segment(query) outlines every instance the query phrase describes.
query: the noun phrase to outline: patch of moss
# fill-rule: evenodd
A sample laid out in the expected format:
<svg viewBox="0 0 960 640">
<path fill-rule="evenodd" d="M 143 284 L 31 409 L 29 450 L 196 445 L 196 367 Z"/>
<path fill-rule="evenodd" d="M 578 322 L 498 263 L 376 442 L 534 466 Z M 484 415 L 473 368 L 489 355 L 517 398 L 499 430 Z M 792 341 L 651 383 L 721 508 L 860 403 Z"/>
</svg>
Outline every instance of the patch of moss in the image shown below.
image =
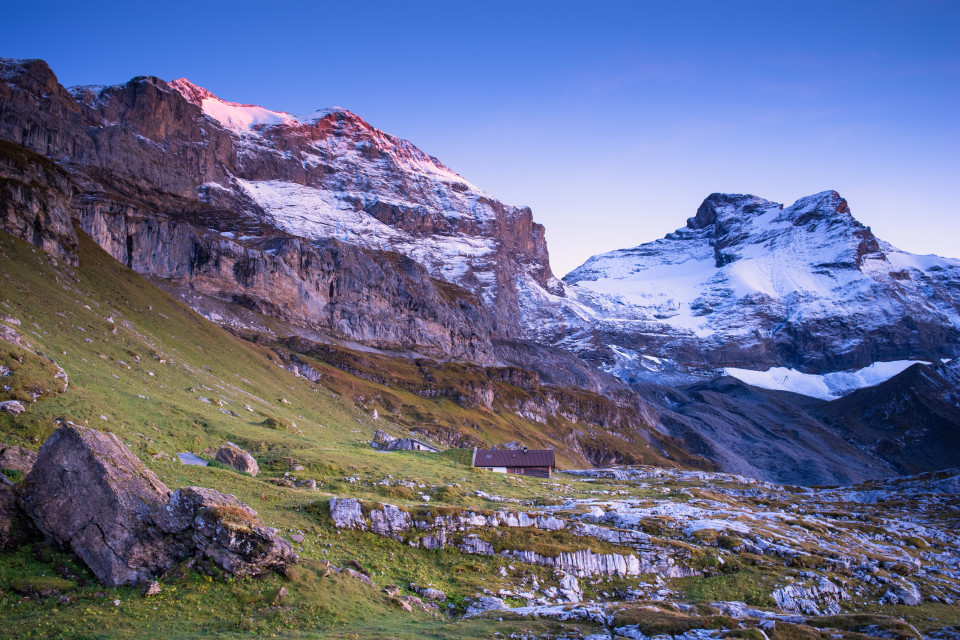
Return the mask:
<svg viewBox="0 0 960 640">
<path fill-rule="evenodd" d="M 42 576 L 29 576 L 25 577 L 16 578 L 10 581 L 10 588 L 17 593 L 30 597 L 50 597 L 72 589 L 76 587 L 76 583 L 70 580 L 56 577 Z"/>
<path fill-rule="evenodd" d="M 745 569 L 737 572 L 712 576 L 684 578 L 679 581 L 682 592 L 690 601 L 697 602 L 736 601 L 744 602 L 753 606 L 774 606 L 774 602 L 769 594 L 769 590 L 759 579 L 761 575 L 752 569 Z"/>
<path fill-rule="evenodd" d="M 2 472 L 10 481 L 16 484 L 22 481 L 25 477 L 24 472 L 18 469 L 3 469 Z"/>
</svg>

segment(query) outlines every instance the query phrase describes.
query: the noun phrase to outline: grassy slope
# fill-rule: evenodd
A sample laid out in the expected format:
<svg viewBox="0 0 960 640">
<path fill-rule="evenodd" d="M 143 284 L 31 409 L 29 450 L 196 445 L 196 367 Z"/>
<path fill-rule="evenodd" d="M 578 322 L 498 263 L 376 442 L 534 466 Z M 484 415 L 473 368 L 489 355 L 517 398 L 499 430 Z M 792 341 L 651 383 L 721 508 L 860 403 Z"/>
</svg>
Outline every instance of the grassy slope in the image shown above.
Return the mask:
<svg viewBox="0 0 960 640">
<path fill-rule="evenodd" d="M 464 487 L 449 493 L 453 505 L 481 505 L 472 488 L 511 497 L 550 496 L 554 483 L 478 472 L 463 464 L 463 456 L 375 452 L 368 444 L 374 428 L 405 432 L 383 420 L 374 422 L 367 412 L 325 387 L 315 385 L 284 370 L 273 351 L 240 339 L 210 323 L 104 253 L 87 238 L 81 240 L 79 269 L 59 264 L 40 251 L 0 231 L 0 316 L 20 319 L 18 330 L 34 349 L 55 359 L 71 377 L 67 392 L 41 400 L 19 417 L 0 414 L 0 442 L 37 448 L 63 418 L 115 433 L 172 488 L 196 484 L 232 493 L 255 508 L 267 524 L 280 528 L 285 536 L 299 531 L 307 537 L 298 547 L 304 560 L 298 580 L 220 581 L 193 574 L 147 601 L 133 588 L 102 589 L 83 568 L 65 556 L 27 547 L 0 557 L 0 637 L 138 637 L 147 621 L 158 637 L 198 637 L 211 633 L 278 633 L 290 637 L 487 637 L 489 622 L 452 623 L 424 613 L 405 613 L 377 590 L 343 577 L 319 578 L 321 559 L 342 565 L 354 558 L 370 570 L 378 585 L 432 585 L 447 591 L 455 601 L 497 581 L 494 573 L 504 562 L 445 551 L 427 552 L 368 534 L 337 532 L 326 526 L 322 505 L 334 494 L 404 502 L 412 494 L 402 488 L 378 489 L 368 483 L 388 476 L 419 483 L 428 494 L 451 482 Z M 225 469 L 184 466 L 175 458 L 177 452 L 201 452 L 229 440 L 253 450 L 264 471 L 254 479 Z M 11 588 L 57 575 L 66 566 L 75 581 L 91 583 L 64 591 L 71 601 L 23 598 Z M 308 468 L 296 476 L 319 480 L 321 491 L 289 489 L 265 481 L 284 474 L 290 456 Z M 329 366 L 335 387 L 370 388 L 370 384 Z M 509 624 L 537 634 L 563 626 L 547 620 Z M 55 372 L 35 358 L 30 379 L 41 384 Z M 12 387 L 3 397 L 22 395 L 22 378 L 5 378 Z M 286 601 L 273 606 L 273 596 L 281 585 L 291 591 Z M 275 430 L 262 425 L 269 417 L 296 428 Z M 529 567 L 529 574 L 547 578 L 542 568 Z M 424 401 L 412 393 L 409 402 Z"/>
<path fill-rule="evenodd" d="M 450 506 L 491 506 L 471 493 L 475 489 L 510 497 L 550 500 L 559 494 L 579 496 L 614 488 L 605 484 L 522 478 L 472 471 L 456 449 L 441 455 L 375 452 L 367 445 L 374 428 L 385 426 L 399 435 L 413 425 L 375 421 L 353 401 L 391 392 L 439 420 L 447 407 L 470 416 L 470 411 L 446 399 L 439 402 L 356 378 L 331 365 L 312 361 L 327 373 L 322 387 L 284 371 L 274 350 L 239 339 L 207 321 L 104 254 L 86 238 L 81 241 L 81 268 L 59 266 L 41 252 L 0 232 L 0 315 L 21 319 L 18 330 L 36 350 L 55 358 L 71 377 L 67 392 L 43 399 L 18 418 L 0 414 L 0 442 L 22 444 L 35 449 L 52 431 L 59 416 L 118 434 L 169 486 L 200 485 L 232 493 L 255 508 L 267 524 L 280 528 L 283 535 L 302 534 L 306 539 L 296 547 L 304 560 L 290 580 L 275 576 L 260 580 L 213 579 L 194 573 L 165 585 L 162 595 L 145 600 L 134 587 L 102 589 L 77 562 L 37 545 L 0 556 L 0 638 L 138 638 L 147 626 L 157 638 L 227 637 L 448 638 L 487 638 L 494 632 L 575 636 L 578 628 L 589 634 L 590 626 L 541 620 L 456 621 L 422 612 L 405 613 L 382 592 L 347 577 L 323 575 L 323 560 L 341 566 L 354 559 L 370 571 L 379 588 L 393 583 L 409 593 L 409 583 L 443 589 L 455 604 L 485 588 L 526 588 L 523 582 L 535 576 L 542 585 L 556 582 L 545 568 L 444 550 L 424 551 L 375 535 L 332 530 L 323 507 L 331 495 L 348 495 L 412 506 L 423 502 L 415 495 L 421 491 Z M 228 439 L 251 449 L 261 463 L 261 477 L 251 478 L 229 470 L 182 466 L 174 454 L 215 448 Z M 748 568 L 745 573 L 680 584 L 694 601 L 742 596 L 755 572 L 781 571 L 773 568 Z M 54 369 L 18 350 L 29 366 L 4 380 L 13 387 L 3 397 L 23 394 L 25 385 L 55 389 Z M 320 491 L 283 488 L 266 481 L 289 469 L 283 458 L 294 458 L 307 468 L 296 476 L 318 480 Z M 57 579 L 69 581 L 60 587 L 65 598 L 23 598 L 16 590 Z M 629 587 L 647 577 L 582 584 L 587 592 Z M 525 426 L 493 413 L 480 417 L 490 423 L 503 419 L 503 436 Z M 272 429 L 262 425 L 269 417 L 296 429 Z M 509 578 L 499 577 L 498 568 L 516 565 Z M 393 486 L 380 487 L 373 483 L 390 476 Z M 400 480 L 418 484 L 412 489 L 396 485 Z M 289 591 L 287 598 L 276 599 L 281 586 Z M 199 395 L 223 404 L 201 403 Z"/>
</svg>

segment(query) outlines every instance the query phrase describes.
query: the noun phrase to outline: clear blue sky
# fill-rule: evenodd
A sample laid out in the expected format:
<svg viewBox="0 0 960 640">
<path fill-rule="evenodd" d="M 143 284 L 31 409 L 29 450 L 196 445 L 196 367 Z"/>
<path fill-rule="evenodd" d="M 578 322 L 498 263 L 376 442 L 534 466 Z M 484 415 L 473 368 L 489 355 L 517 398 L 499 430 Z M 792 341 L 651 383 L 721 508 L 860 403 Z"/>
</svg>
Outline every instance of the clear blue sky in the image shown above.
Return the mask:
<svg viewBox="0 0 960 640">
<path fill-rule="evenodd" d="M 408 139 L 502 201 L 532 206 L 536 220 L 546 225 L 554 269 L 561 275 L 594 253 L 640 244 L 683 225 L 705 196 L 716 191 L 751 193 L 782 202 L 827 189 L 838 189 L 849 201 L 854 214 L 883 238 L 910 251 L 960 257 L 960 1 L 947 1 L 643 2 L 317 2 L 144 3 L 48 2 L 38 0 L 5 5 L 0 30 L 0 56 L 46 58 L 65 85 L 120 83 L 136 75 L 187 77 L 226 99 L 299 113 L 334 105 L 350 109 L 381 129 Z"/>
</svg>

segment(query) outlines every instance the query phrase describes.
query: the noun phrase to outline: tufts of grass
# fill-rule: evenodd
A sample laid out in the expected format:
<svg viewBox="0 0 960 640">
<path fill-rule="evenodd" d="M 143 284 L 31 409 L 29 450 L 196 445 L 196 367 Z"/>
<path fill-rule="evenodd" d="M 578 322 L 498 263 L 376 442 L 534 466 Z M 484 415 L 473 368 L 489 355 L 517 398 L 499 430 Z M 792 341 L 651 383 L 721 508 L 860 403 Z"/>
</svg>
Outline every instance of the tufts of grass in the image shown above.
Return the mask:
<svg viewBox="0 0 960 640">
<path fill-rule="evenodd" d="M 752 568 L 748 568 L 736 572 L 705 577 L 691 577 L 678 580 L 682 593 L 692 602 L 740 601 L 755 606 L 775 606 L 774 602 L 768 593 L 769 589 L 759 580 L 761 574 Z"/>
<path fill-rule="evenodd" d="M 16 484 L 22 481 L 25 477 L 24 472 L 18 469 L 3 469 L 2 472 L 10 481 Z"/>
<path fill-rule="evenodd" d="M 624 607 L 615 611 L 613 626 L 619 626 L 636 625 L 644 635 L 650 636 L 671 635 L 681 635 L 693 629 L 731 629 L 739 626 L 735 620 L 727 616 L 718 615 L 700 616 L 648 606 Z"/>
</svg>

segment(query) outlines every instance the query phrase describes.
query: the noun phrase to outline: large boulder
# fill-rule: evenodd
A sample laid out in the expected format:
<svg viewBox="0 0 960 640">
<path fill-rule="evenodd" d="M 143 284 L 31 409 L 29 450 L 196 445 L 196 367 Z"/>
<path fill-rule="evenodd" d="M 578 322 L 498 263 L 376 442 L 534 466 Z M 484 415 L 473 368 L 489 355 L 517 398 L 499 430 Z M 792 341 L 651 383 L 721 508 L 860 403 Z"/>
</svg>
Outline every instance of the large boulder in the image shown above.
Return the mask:
<svg viewBox="0 0 960 640">
<path fill-rule="evenodd" d="M 191 547 L 192 553 L 209 559 L 230 573 L 242 576 L 260 575 L 269 569 L 280 570 L 288 563 L 296 563 L 298 559 L 289 542 L 279 537 L 274 529 L 266 527 L 253 510 L 233 496 L 207 488 L 185 487 L 174 492 L 159 523 L 164 530 L 174 535 Z"/>
<path fill-rule="evenodd" d="M 487 611 L 500 610 L 504 610 L 510 608 L 501 598 L 489 596 L 480 596 L 468 601 L 465 615 L 470 616 L 477 615 Z"/>
<path fill-rule="evenodd" d="M 392 450 L 392 448 L 399 439 L 379 429 L 376 429 L 370 446 L 379 450 Z"/>
<path fill-rule="evenodd" d="M 250 576 L 298 559 L 286 542 L 262 524 L 254 512 L 234 498 L 208 489 L 185 488 L 173 493 L 114 436 L 66 422 L 44 443 L 32 471 L 23 482 L 21 505 L 48 542 L 73 551 L 105 585 L 131 584 L 149 580 L 191 555 L 207 557 L 229 572 Z"/>
<path fill-rule="evenodd" d="M 42 446 L 33 469 L 24 481 L 21 500 L 24 509 L 48 541 L 75 553 L 105 585 L 136 584 L 173 565 L 177 558 L 185 555 L 186 549 L 167 537 L 153 522 L 153 515 L 167 504 L 171 491 L 114 435 L 71 424 L 59 427 Z"/>
<path fill-rule="evenodd" d="M 215 459 L 220 462 L 240 471 L 255 476 L 259 473 L 259 468 L 258 464 L 251 454 L 234 444 L 228 442 L 218 450 Z"/>
</svg>

